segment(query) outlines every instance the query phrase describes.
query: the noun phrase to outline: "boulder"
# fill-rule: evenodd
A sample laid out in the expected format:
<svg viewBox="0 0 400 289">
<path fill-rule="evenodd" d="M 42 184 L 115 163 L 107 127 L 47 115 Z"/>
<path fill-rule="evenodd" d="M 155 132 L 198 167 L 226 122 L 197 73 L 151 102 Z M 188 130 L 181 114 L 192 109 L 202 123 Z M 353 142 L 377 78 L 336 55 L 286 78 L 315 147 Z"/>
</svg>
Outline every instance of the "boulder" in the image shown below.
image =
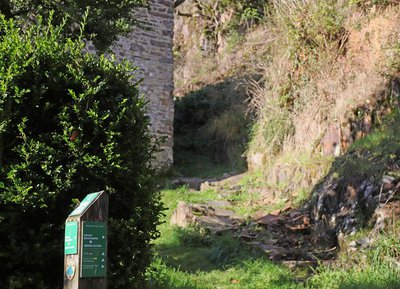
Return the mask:
<svg viewBox="0 0 400 289">
<path fill-rule="evenodd" d="M 170 221 L 172 225 L 175 225 L 179 227 L 186 227 L 194 222 L 194 216 L 192 210 L 192 209 L 189 205 L 184 202 L 179 202 L 176 210 L 174 211 Z"/>
<path fill-rule="evenodd" d="M 177 208 L 173 213 L 170 223 L 173 225 L 184 228 L 190 225 L 197 225 L 207 229 L 214 234 L 219 234 L 226 231 L 232 230 L 236 230 L 242 222 L 243 220 L 232 211 L 226 208 L 231 206 L 230 202 L 226 201 L 213 201 L 206 204 L 187 204 L 184 202 L 179 202 Z"/>
</svg>

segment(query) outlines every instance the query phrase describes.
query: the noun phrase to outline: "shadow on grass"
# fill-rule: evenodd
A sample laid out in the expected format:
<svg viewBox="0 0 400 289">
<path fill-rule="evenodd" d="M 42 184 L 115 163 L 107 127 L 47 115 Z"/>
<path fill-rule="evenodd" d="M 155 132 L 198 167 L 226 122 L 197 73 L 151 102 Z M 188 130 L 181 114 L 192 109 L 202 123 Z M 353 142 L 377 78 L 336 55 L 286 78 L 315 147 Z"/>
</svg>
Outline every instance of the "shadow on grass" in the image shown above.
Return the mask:
<svg viewBox="0 0 400 289">
<path fill-rule="evenodd" d="M 208 154 L 204 152 L 198 152 L 194 153 L 190 151 L 184 150 L 176 150 L 174 153 L 174 157 L 175 157 L 173 170 L 180 176 L 189 177 L 194 177 L 206 179 L 220 178 L 225 174 L 240 173 L 245 171 L 244 166 L 237 166 L 226 163 L 216 161 Z"/>
<path fill-rule="evenodd" d="M 157 274 L 153 278 L 153 289 L 181 289 L 185 288 L 192 289 L 239 288 L 259 289 L 276 288 L 303 288 L 290 271 L 283 267 L 268 260 L 266 256 L 244 244 L 233 234 L 227 234 L 219 236 L 211 236 L 194 228 L 184 229 L 175 228 L 173 234 L 176 238 L 169 243 L 156 245 L 158 256 L 156 267 Z"/>
<path fill-rule="evenodd" d="M 232 234 L 228 233 L 220 236 L 213 236 L 202 230 L 197 228 L 190 228 L 182 229 L 175 226 L 172 233 L 176 240 L 171 243 L 157 245 L 157 251 L 159 255 L 167 265 L 185 272 L 209 272 L 213 270 L 217 270 L 233 266 L 239 262 L 247 259 L 261 257 L 253 251 Z"/>
<path fill-rule="evenodd" d="M 246 112 L 245 100 L 247 99 L 245 79 L 253 77 L 247 76 L 241 78 L 230 78 L 214 84 L 207 85 L 198 90 L 190 92 L 186 95 L 175 100 L 174 137 L 174 163 L 177 171 L 186 177 L 221 177 L 224 173 L 239 172 L 245 169 L 245 160 L 242 156 L 246 148 L 248 129 L 250 118 Z"/>
</svg>

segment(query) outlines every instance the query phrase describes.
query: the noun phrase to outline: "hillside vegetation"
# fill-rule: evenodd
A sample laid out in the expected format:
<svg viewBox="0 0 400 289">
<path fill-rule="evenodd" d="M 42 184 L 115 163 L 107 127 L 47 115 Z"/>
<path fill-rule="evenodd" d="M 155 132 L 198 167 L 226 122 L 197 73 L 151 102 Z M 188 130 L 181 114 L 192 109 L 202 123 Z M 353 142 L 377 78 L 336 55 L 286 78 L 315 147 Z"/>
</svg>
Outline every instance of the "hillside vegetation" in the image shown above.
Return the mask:
<svg viewBox="0 0 400 289">
<path fill-rule="evenodd" d="M 228 96 L 235 100 L 231 106 L 225 105 L 213 112 L 214 118 L 208 116 L 201 121 L 211 120 L 203 128 L 225 121 L 230 115 L 229 125 L 221 125 L 221 130 L 213 133 L 229 143 L 229 135 L 234 126 L 239 131 L 235 122 L 238 113 L 253 123 L 246 128 L 240 128 L 249 138 L 241 138 L 247 143 L 245 153 L 250 171 L 261 169 L 273 187 L 286 187 L 285 180 L 295 179 L 285 191 L 309 190 L 327 171 L 334 157 L 344 154 L 353 142 L 368 133 L 393 106 L 389 98 L 396 98 L 398 93 L 399 33 L 399 14 L 398 1 L 321 1 L 314 0 L 296 1 L 228 1 L 203 1 L 199 4 L 189 1 L 178 7 L 175 36 L 177 116 L 181 113 L 179 103 L 187 101 L 182 95 L 201 95 L 206 89 L 215 102 L 221 95 L 219 87 L 232 87 Z M 190 112 L 198 119 L 206 112 L 203 105 L 193 103 Z M 177 126 L 179 148 L 180 121 Z M 182 107 L 182 113 L 188 113 L 186 107 Z M 199 98 L 191 97 L 200 103 Z M 235 105 L 241 101 L 243 105 Z"/>
<path fill-rule="evenodd" d="M 152 275 L 154 288 L 400 288 L 399 279 L 400 250 L 398 217 L 400 213 L 398 190 L 400 186 L 399 104 L 400 88 L 400 1 L 327 0 L 235 1 L 225 0 L 187 1 L 177 7 L 175 31 L 176 162 L 175 170 L 180 176 L 219 177 L 224 174 L 248 170 L 242 182 L 231 187 L 212 187 L 199 193 L 191 191 L 186 187 L 162 192 L 167 207 L 166 222 L 170 219 L 179 201 L 204 204 L 212 200 L 228 201 L 234 204 L 232 209 L 245 221 L 235 232 L 218 236 L 196 226 L 183 229 L 164 224 L 156 246 L 159 257 L 154 265 L 157 270 Z M 292 238 L 312 243 L 313 255 L 310 260 L 321 259 L 314 270 L 295 267 L 289 270 L 270 261 L 293 260 L 284 254 L 275 260 L 273 249 L 261 254 L 244 240 L 243 232 L 250 232 L 269 240 L 275 238 L 273 228 L 255 225 L 258 215 L 290 219 L 291 213 L 300 211 L 307 216 L 307 231 L 294 234 Z M 283 247 L 285 236 L 275 242 Z"/>
<path fill-rule="evenodd" d="M 200 121 L 195 129 L 199 129 L 203 142 L 219 138 L 225 147 L 243 142 L 247 145 L 239 146 L 250 170 L 261 170 L 271 189 L 292 194 L 310 191 L 327 172 L 334 158 L 344 154 L 353 142 L 371 131 L 372 127 L 381 123 L 384 116 L 392 110 L 399 91 L 398 71 L 399 55 L 399 12 L 398 1 L 286 1 L 207 1 L 201 4 L 188 1 L 178 8 L 175 40 L 177 113 L 177 149 L 181 148 L 181 114 L 185 113 Z M 231 87 L 224 98 L 225 104 L 218 106 L 209 103 L 217 103 L 222 94 L 219 87 Z M 184 94 L 194 100 L 190 111 L 180 103 L 191 101 Z M 208 110 L 212 115 L 205 116 L 205 103 L 212 105 L 214 111 Z M 208 94 L 213 101 L 207 101 L 203 94 Z M 242 118 L 248 121 L 246 126 Z"/>
</svg>

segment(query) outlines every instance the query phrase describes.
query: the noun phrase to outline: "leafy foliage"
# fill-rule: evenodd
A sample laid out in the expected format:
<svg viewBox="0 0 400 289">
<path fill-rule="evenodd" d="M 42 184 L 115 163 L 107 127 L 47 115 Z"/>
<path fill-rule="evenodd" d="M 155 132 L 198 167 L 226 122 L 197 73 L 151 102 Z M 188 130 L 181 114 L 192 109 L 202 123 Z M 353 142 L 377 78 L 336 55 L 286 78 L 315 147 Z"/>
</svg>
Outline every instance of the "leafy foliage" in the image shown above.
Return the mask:
<svg viewBox="0 0 400 289">
<path fill-rule="evenodd" d="M 243 32 L 251 28 L 260 23 L 264 20 L 270 9 L 270 1 L 254 0 L 249 1 L 247 0 L 234 1 L 234 0 L 208 1 L 201 1 L 197 0 L 195 2 L 199 10 L 202 17 L 206 24 L 204 30 L 204 36 L 213 43 L 214 47 L 217 43 L 218 35 L 224 35 L 225 36 L 235 34 L 240 34 L 242 37 Z"/>
<path fill-rule="evenodd" d="M 50 11 L 54 11 L 54 21 L 61 24 L 66 15 L 70 16 L 63 32 L 69 35 L 74 35 L 79 34 L 79 24 L 87 10 L 89 13 L 88 21 L 84 31 L 85 37 L 94 41 L 95 46 L 102 50 L 108 47 L 117 39 L 118 35 L 123 35 L 130 31 L 132 27 L 142 24 L 134 13 L 135 13 L 139 7 L 148 7 L 148 0 L 101 1 L 91 0 L 75 0 L 71 1 L 53 0 L 36 0 L 18 1 L 0 0 L 0 12 L 7 18 L 22 18 L 29 21 L 39 15 L 43 16 L 48 15 Z"/>
<path fill-rule="evenodd" d="M 127 63 L 117 64 L 108 58 L 81 53 L 85 43 L 64 38 L 64 26 L 45 25 L 40 21 L 29 29 L 21 30 L 13 20 L 7 20 L 3 17 L 0 23 L 0 232 L 0 288 L 56 289 L 62 284 L 62 275 L 58 269 L 63 267 L 63 239 L 64 220 L 74 206 L 72 199 L 81 199 L 88 193 L 106 189 L 110 196 L 109 257 L 109 288 L 143 288 L 145 270 L 150 261 L 150 241 L 156 237 L 160 205 L 149 178 L 153 172 L 149 164 L 154 150 L 148 131 L 149 120 L 145 115 L 145 102 L 138 94 L 138 83 L 132 84 L 132 72 L 136 69 Z"/>
</svg>

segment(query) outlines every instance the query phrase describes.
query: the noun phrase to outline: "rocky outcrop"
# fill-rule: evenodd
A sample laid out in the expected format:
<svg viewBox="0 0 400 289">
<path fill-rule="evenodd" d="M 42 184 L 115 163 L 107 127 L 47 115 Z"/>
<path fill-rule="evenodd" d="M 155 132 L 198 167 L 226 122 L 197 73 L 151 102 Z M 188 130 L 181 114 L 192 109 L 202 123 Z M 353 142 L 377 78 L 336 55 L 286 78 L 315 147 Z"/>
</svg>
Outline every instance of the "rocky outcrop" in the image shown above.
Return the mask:
<svg viewBox="0 0 400 289">
<path fill-rule="evenodd" d="M 383 229 L 390 214 L 387 214 L 387 208 L 391 207 L 400 186 L 400 180 L 386 174 L 382 179 L 376 180 L 368 176 L 350 179 L 343 178 L 337 179 L 331 176 L 324 181 L 315 192 L 316 198 L 313 204 L 313 219 L 315 223 L 313 228 L 314 240 L 321 243 L 329 243 L 333 244 L 337 242 L 337 235 L 350 234 L 365 226 L 367 222 L 373 223 L 376 229 Z"/>
<path fill-rule="evenodd" d="M 234 231 L 238 229 L 243 220 L 242 218 L 238 216 L 232 210 L 226 209 L 232 206 L 230 202 L 226 201 L 213 201 L 206 204 L 187 204 L 184 202 L 179 202 L 177 208 L 173 213 L 171 220 L 171 225 L 175 225 L 184 228 L 190 225 L 199 226 L 205 228 L 213 234 L 220 234 L 227 231 Z"/>
</svg>

